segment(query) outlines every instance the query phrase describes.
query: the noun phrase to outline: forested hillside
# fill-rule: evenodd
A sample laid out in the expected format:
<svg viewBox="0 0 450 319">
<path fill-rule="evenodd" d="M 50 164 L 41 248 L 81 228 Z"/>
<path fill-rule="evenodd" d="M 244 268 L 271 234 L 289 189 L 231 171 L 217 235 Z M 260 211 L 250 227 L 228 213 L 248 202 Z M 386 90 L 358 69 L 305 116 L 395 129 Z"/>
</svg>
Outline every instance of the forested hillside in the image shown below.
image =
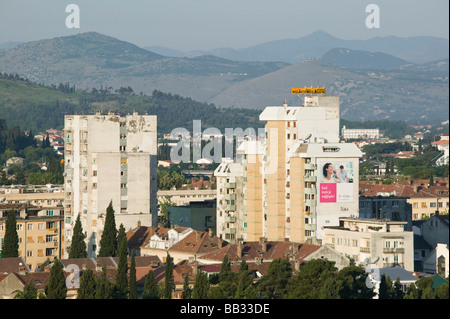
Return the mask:
<svg viewBox="0 0 450 319">
<path fill-rule="evenodd" d="M 65 114 L 93 114 L 97 111 L 105 112 L 113 111 L 125 114 L 136 111 L 142 114 L 158 115 L 158 134 L 170 133 L 174 128 L 183 127 L 192 131 L 192 120 L 201 120 L 203 129 L 207 127 L 216 127 L 223 132 L 225 127 L 234 128 L 239 127 L 243 129 L 249 127 L 256 128 L 264 126 L 258 119 L 260 111 L 245 109 L 221 109 L 212 104 L 200 103 L 191 99 L 154 90 L 151 96 L 135 93 L 131 87 L 123 87 L 114 91 L 109 87 L 92 88 L 87 90 L 81 90 L 68 83 L 62 83 L 49 87 L 37 84 L 15 75 L 8 75 L 4 73 L 0 75 L 0 117 L 12 126 L 18 126 L 23 130 L 44 131 L 49 128 L 62 129 Z"/>
</svg>

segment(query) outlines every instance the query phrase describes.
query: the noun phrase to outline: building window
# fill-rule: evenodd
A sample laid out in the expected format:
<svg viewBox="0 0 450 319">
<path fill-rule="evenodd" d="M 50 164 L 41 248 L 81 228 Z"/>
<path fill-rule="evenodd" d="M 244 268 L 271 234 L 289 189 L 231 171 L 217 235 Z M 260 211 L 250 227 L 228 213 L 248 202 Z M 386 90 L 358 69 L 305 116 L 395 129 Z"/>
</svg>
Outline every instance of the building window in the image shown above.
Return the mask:
<svg viewBox="0 0 450 319">
<path fill-rule="evenodd" d="M 426 202 L 422 202 L 421 205 L 422 208 L 427 208 L 427 203 Z"/>
<path fill-rule="evenodd" d="M 33 230 L 33 224 L 28 224 L 27 227 L 28 230 Z"/>
</svg>

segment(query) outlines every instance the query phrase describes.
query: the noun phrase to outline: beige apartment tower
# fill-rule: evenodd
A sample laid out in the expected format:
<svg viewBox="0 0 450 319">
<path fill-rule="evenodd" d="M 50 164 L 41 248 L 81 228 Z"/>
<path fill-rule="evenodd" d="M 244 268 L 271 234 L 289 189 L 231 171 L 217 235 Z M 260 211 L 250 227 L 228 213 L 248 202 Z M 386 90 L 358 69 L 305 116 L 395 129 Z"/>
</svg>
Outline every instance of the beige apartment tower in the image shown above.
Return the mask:
<svg viewBox="0 0 450 319">
<path fill-rule="evenodd" d="M 265 141 L 246 141 L 237 150 L 244 154 L 243 166 L 244 196 L 245 200 L 243 209 L 246 220 L 245 227 L 247 241 L 258 241 L 262 236 L 270 241 L 283 241 L 304 242 L 310 240 L 314 242 L 321 240 L 324 226 L 339 225 L 339 217 L 358 216 L 358 170 L 361 153 L 355 145 L 350 143 L 340 143 L 339 134 L 339 98 L 331 96 L 305 96 L 302 106 L 267 106 L 260 116 L 260 120 L 266 122 L 265 128 L 266 136 Z"/>
<path fill-rule="evenodd" d="M 116 227 L 123 223 L 126 230 L 133 228 L 140 222 L 143 226 L 156 225 L 157 211 L 157 116 L 135 114 L 120 116 L 111 112 L 107 114 L 85 115 L 65 115 L 65 205 L 66 259 L 69 252 L 72 232 L 77 216 L 80 215 L 90 257 L 95 257 L 98 251 L 107 207 L 111 201 L 115 212 Z"/>
</svg>

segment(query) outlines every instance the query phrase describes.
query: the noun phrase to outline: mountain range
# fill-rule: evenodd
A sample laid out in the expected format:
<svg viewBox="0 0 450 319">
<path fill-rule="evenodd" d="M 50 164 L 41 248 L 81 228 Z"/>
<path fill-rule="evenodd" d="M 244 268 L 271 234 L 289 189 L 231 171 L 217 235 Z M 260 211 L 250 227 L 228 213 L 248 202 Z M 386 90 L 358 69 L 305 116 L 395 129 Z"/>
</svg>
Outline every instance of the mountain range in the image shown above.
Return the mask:
<svg viewBox="0 0 450 319">
<path fill-rule="evenodd" d="M 241 49 L 225 48 L 218 48 L 207 51 L 193 51 L 185 52 L 162 47 L 154 46 L 145 47 L 143 48 L 163 55 L 175 57 L 193 57 L 203 55 L 212 55 L 228 59 L 239 61 L 279 61 L 292 64 L 297 63 L 305 59 L 312 58 L 318 59 L 328 51 L 335 48 L 345 48 L 353 50 L 359 50 L 371 52 L 378 52 L 388 54 L 413 63 L 423 63 L 449 58 L 449 42 L 447 39 L 425 36 L 420 36 L 405 38 L 392 36 L 386 37 L 377 37 L 365 40 L 346 40 L 335 37 L 322 30 L 319 30 L 311 34 L 300 38 L 292 39 L 285 39 L 267 42 L 246 48 Z"/>
<path fill-rule="evenodd" d="M 135 93 L 150 94 L 155 90 L 189 97 L 200 102 L 213 103 L 219 107 L 237 107 L 261 109 L 268 105 L 280 105 L 285 100 L 292 105 L 299 105 L 299 96 L 291 94 L 291 87 L 317 86 L 326 87 L 327 95 L 340 95 L 341 107 L 341 117 L 350 120 L 384 119 L 403 120 L 413 123 L 424 123 L 441 122 L 443 118 L 448 118 L 448 75 L 449 71 L 448 52 L 448 40 L 428 37 L 419 37 L 404 39 L 390 37 L 367 40 L 341 40 L 320 31 L 303 38 L 270 42 L 244 50 L 237 50 L 241 56 L 221 56 L 209 54 L 192 57 L 172 57 L 164 55 L 161 48 L 153 52 L 122 40 L 94 32 L 22 43 L 9 49 L 0 49 L 0 72 L 18 74 L 38 83 L 49 85 L 69 82 L 78 89 L 133 87 Z M 397 54 L 385 53 L 387 49 Z"/>
</svg>

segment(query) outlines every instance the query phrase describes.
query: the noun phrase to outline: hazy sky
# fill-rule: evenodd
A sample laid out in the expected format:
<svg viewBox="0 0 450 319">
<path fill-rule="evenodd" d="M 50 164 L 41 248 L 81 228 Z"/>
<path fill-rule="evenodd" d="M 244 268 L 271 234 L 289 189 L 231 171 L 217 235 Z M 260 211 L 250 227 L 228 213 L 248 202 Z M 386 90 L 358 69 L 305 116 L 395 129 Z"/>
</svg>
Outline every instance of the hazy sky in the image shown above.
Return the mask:
<svg viewBox="0 0 450 319">
<path fill-rule="evenodd" d="M 94 31 L 136 44 L 140 47 L 153 45 L 162 46 L 180 50 L 204 50 L 222 47 L 243 48 L 269 41 L 302 37 L 320 29 L 342 39 L 365 39 L 382 36 L 434 36 L 449 39 L 449 0 L 310 0 L 122 0 L 0 0 L 0 44 L 11 41 L 24 42 Z M 68 15 L 65 11 L 68 4 L 77 4 L 80 10 L 80 29 L 68 29 L 65 22 Z M 365 22 L 368 15 L 365 8 L 370 4 L 377 4 L 380 10 L 380 28 L 367 28 Z"/>
</svg>

